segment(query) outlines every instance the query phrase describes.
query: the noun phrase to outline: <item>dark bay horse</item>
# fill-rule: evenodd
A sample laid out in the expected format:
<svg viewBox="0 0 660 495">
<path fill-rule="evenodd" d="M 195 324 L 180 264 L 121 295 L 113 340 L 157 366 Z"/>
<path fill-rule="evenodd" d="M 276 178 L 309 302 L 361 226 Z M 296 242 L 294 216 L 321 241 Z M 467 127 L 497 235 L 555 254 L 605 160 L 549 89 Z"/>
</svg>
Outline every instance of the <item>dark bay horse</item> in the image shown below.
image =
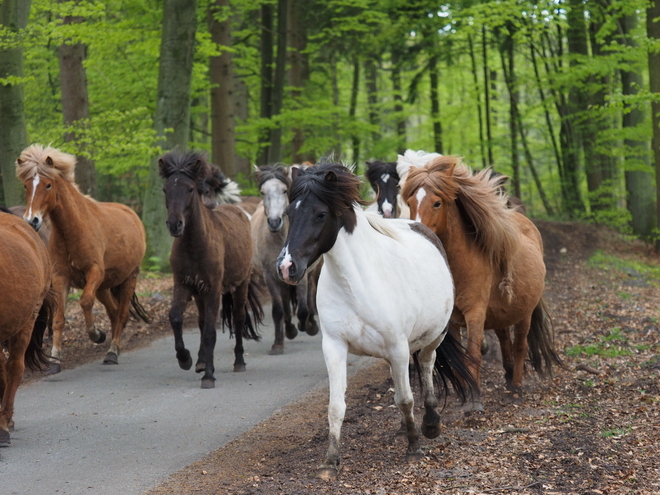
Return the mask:
<svg viewBox="0 0 660 495">
<path fill-rule="evenodd" d="M 500 191 L 502 176 L 493 176 L 488 169 L 473 175 L 456 156 L 445 156 L 435 159 L 422 168 L 411 167 L 402 194 L 410 207 L 411 217 L 423 223 L 436 233 L 444 245 L 456 286 L 455 310 L 452 319 L 454 332 L 462 326 L 467 328 L 468 347 L 473 373 L 478 382 L 481 362 L 481 346 L 485 329 L 494 329 L 501 345 L 506 384 L 514 400 L 522 400 L 522 380 L 525 360 L 528 352 L 534 369 L 541 373 L 550 372 L 553 364 L 562 364 L 554 349 L 552 325 L 543 299 L 545 268 L 541 235 L 532 222 L 518 211 L 507 207 L 507 196 Z M 471 405 L 472 410 L 483 411 L 480 398 L 476 396 Z M 509 329 L 514 326 L 512 343 Z"/>
<path fill-rule="evenodd" d="M 366 161 L 367 168 L 365 175 L 376 195 L 376 204 L 378 213 L 385 218 L 398 218 L 401 212 L 399 206 L 399 202 L 398 197 L 400 192 L 398 183 L 400 179 L 397 170 L 397 162 Z M 367 211 L 372 211 L 368 207 Z"/>
<path fill-rule="evenodd" d="M 316 312 L 315 289 L 318 278 L 318 271 L 305 275 L 295 287 L 286 284 L 279 278 L 276 267 L 276 261 L 288 233 L 289 223 L 285 210 L 288 203 L 288 191 L 291 185 L 288 168 L 278 165 L 266 165 L 259 168 L 254 172 L 264 201 L 254 213 L 251 220 L 252 234 L 254 245 L 254 263 L 262 273 L 272 301 L 272 315 L 275 327 L 275 340 L 269 353 L 273 355 L 284 354 L 284 333 L 289 340 L 295 338 L 299 330 L 315 336 L 319 330 L 315 317 Z M 296 312 L 298 320 L 298 330 L 292 322 L 292 310 Z"/>
<path fill-rule="evenodd" d="M 248 216 L 237 206 L 226 204 L 217 205 L 217 196 L 226 183 L 226 179 L 217 167 L 207 162 L 202 153 L 191 151 L 184 153 L 176 150 L 159 157 L 159 173 L 166 182 L 163 189 L 168 213 L 166 223 L 170 234 L 175 237 L 170 258 L 174 281 L 173 299 L 169 317 L 174 334 L 177 359 L 181 368 L 188 371 L 192 366 L 192 357 L 185 347 L 182 336 L 183 314 L 188 303 L 194 298 L 198 311 L 198 320 L 201 337 L 195 372 L 204 372 L 201 383 L 201 388 L 213 388 L 215 384 L 213 354 L 216 341 L 216 324 L 221 303 L 223 325 L 228 325 L 236 339 L 234 372 L 245 371 L 243 338 L 260 339 L 255 327 L 263 316 L 256 285 L 252 280 L 252 243 Z"/>
<path fill-rule="evenodd" d="M 323 352 L 329 376 L 330 398 L 328 411 L 329 429 L 329 446 L 325 460 L 318 473 L 321 478 L 334 478 L 339 468 L 340 432 L 346 408 L 345 399 L 348 353 L 381 357 L 389 363 L 396 390 L 394 400 L 402 414 L 408 441 L 406 457 L 410 461 L 423 457 L 419 442 L 420 433 L 413 416 L 413 396 L 409 381 L 409 357 L 411 352 L 419 351 L 425 412 L 421 432 L 430 439 L 439 435 L 439 414 L 435 411 L 438 401 L 434 391 L 433 370 L 451 381 L 459 393 L 467 393 L 462 384 L 476 387 L 464 362 L 465 357 L 457 343 L 446 331 L 454 302 L 454 287 L 442 245 L 427 227 L 409 220 L 384 219 L 378 215 L 361 211 L 359 194 L 360 180 L 342 165 L 322 163 L 301 172 L 293 181 L 287 213 L 290 223 L 289 232 L 278 261 L 278 269 L 283 280 L 291 284 L 298 283 L 312 264 L 323 256 L 324 265 L 320 276 L 317 295 Z M 445 389 L 448 385 L 444 379 L 440 383 Z"/>
<path fill-rule="evenodd" d="M 112 343 L 102 363 L 107 364 L 118 364 L 121 335 L 131 313 L 148 323 L 150 319 L 136 298 L 135 290 L 141 262 L 147 246 L 144 228 L 137 214 L 127 206 L 116 203 L 98 202 L 80 192 L 74 180 L 76 158 L 55 148 L 34 144 L 24 150 L 16 162 L 16 171 L 26 190 L 27 208 L 24 218 L 37 232 L 42 227 L 45 217 L 49 217 L 52 231 L 49 243 L 49 251 L 53 265 L 53 288 L 60 294 L 61 300 L 54 317 L 51 374 L 60 371 L 62 333 L 65 325 L 65 310 L 69 287 L 83 289 L 80 301 L 89 338 L 98 345 L 106 340 L 105 333 L 95 327 L 93 313 L 94 300 L 98 299 L 106 309 L 112 327 Z"/>
<path fill-rule="evenodd" d="M 44 332 L 52 322 L 52 316 L 57 300 L 57 295 L 51 288 L 51 264 L 47 249 L 35 231 L 20 218 L 12 214 L 6 208 L 0 208 L 0 302 L 0 446 L 10 444 L 9 430 L 12 425 L 15 395 L 23 377 L 25 367 L 34 370 L 39 370 L 48 365 L 47 356 L 42 350 Z M 3 342 L 8 353 L 7 358 L 3 349 Z"/>
</svg>

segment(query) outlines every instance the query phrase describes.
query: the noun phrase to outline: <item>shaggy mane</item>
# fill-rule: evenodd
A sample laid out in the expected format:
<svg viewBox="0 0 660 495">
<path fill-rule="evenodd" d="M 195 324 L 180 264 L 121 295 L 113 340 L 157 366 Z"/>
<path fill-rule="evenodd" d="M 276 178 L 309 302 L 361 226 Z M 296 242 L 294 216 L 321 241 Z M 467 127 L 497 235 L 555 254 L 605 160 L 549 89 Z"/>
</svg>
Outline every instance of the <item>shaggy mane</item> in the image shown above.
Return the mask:
<svg viewBox="0 0 660 495">
<path fill-rule="evenodd" d="M 509 178 L 503 175 L 494 176 L 489 168 L 473 174 L 458 156 L 443 156 L 435 159 L 422 168 L 411 169 L 402 192 L 403 197 L 406 201 L 419 189 L 423 187 L 441 197 L 444 202 L 455 202 L 472 241 L 488 258 L 493 268 L 499 268 L 504 277 L 501 286 L 503 292 L 509 293 L 512 276 L 511 263 L 520 246 L 520 231 L 515 219 L 516 211 L 507 207 L 508 196 L 500 187 Z M 450 177 L 447 173 L 453 168 L 453 173 Z"/>
<path fill-rule="evenodd" d="M 62 178 L 75 185 L 75 175 L 76 157 L 52 147 L 39 144 L 33 144 L 22 151 L 16 162 L 16 175 L 22 183 L 32 178 L 37 174 L 44 176 L 51 179 Z M 47 164 L 47 157 L 52 160 L 53 166 Z"/>
<path fill-rule="evenodd" d="M 255 170 L 255 176 L 260 189 L 264 183 L 272 179 L 277 179 L 289 187 L 291 184 L 291 180 L 288 168 L 281 165 L 264 165 Z"/>
</svg>

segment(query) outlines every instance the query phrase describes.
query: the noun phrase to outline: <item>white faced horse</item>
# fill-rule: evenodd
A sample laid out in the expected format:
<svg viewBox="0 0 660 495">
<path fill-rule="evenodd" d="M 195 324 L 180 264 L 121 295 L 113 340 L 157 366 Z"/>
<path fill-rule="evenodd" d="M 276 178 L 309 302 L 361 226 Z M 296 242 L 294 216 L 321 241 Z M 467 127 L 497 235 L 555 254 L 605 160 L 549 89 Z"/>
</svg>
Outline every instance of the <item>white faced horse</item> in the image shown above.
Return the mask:
<svg viewBox="0 0 660 495">
<path fill-rule="evenodd" d="M 346 407 L 344 398 L 347 385 L 347 353 L 380 357 L 389 362 L 396 390 L 395 401 L 402 413 L 408 439 L 407 460 L 421 458 L 418 429 L 413 419 L 413 397 L 409 381 L 409 353 L 419 351 L 425 410 L 421 432 L 431 439 L 439 434 L 439 416 L 435 409 L 438 403 L 433 386 L 433 366 L 445 378 L 449 379 L 464 399 L 466 390 L 463 385 L 475 386 L 464 362 L 464 353 L 445 332 L 454 303 L 454 288 L 442 245 L 434 234 L 423 225 L 405 220 L 385 220 L 378 216 L 363 212 L 358 206 L 360 180 L 346 168 L 337 164 L 323 163 L 298 173 L 293 182 L 287 214 L 290 222 L 289 233 L 277 262 L 281 278 L 287 283 L 294 284 L 301 280 L 309 266 L 322 256 L 324 262 L 319 281 L 317 300 L 323 339 L 322 346 L 330 383 L 329 420 L 329 449 L 318 475 L 323 478 L 333 478 L 338 471 L 340 431 Z"/>
<path fill-rule="evenodd" d="M 288 204 L 288 192 L 291 182 L 288 169 L 279 165 L 266 165 L 255 169 L 255 174 L 263 199 L 263 204 L 259 205 L 253 214 L 251 220 L 252 237 L 254 246 L 253 264 L 262 272 L 272 301 L 272 315 L 275 327 L 275 340 L 269 353 L 273 355 L 284 354 L 284 334 L 289 339 L 295 338 L 299 330 L 315 336 L 319 329 L 315 319 L 316 310 L 315 297 L 316 282 L 318 278 L 318 272 L 306 275 L 296 287 L 289 286 L 281 281 L 277 275 L 275 262 L 283 246 L 288 230 L 288 220 L 285 215 L 285 209 Z M 298 330 L 292 322 L 292 311 L 295 311 L 298 319 Z"/>
</svg>

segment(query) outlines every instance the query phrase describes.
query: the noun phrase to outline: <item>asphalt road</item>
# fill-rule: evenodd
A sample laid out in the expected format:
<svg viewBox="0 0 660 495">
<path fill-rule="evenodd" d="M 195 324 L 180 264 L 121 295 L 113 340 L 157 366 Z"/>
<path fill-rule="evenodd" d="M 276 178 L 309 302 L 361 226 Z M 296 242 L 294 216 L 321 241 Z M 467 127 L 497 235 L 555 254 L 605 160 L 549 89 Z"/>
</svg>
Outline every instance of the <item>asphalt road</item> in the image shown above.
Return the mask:
<svg viewBox="0 0 660 495">
<path fill-rule="evenodd" d="M 14 415 L 16 429 L 11 434 L 11 445 L 0 449 L 0 495 L 53 494 L 138 494 L 162 481 L 169 475 L 228 442 L 311 389 L 327 385 L 327 374 L 321 351 L 321 336 L 300 335 L 294 340 L 285 342 L 285 354 L 278 356 L 267 355 L 273 340 L 272 323 L 268 315 L 268 325 L 261 328 L 262 342 L 245 342 L 247 372 L 233 373 L 233 339 L 219 332 L 215 355 L 217 388 L 202 391 L 198 373 L 180 370 L 175 357 L 172 337 L 161 339 L 148 348 L 120 355 L 119 366 L 105 366 L 99 362 L 79 367 L 19 388 Z M 196 356 L 199 340 L 199 331 L 185 334 L 186 347 Z M 354 371 L 371 363 L 371 359 L 351 356 L 349 370 Z"/>
</svg>

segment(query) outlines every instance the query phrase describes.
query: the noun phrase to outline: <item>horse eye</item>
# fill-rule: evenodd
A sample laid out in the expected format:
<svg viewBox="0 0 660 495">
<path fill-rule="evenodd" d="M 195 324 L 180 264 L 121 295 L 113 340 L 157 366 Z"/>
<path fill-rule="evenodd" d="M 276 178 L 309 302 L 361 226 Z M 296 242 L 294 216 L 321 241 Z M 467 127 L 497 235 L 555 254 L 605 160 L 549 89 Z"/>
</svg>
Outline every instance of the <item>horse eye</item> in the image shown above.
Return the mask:
<svg viewBox="0 0 660 495">
<path fill-rule="evenodd" d="M 25 183 L 24 185 L 24 189 L 26 190 L 27 189 L 27 185 Z"/>
<path fill-rule="evenodd" d="M 46 187 L 47 190 L 51 189 L 52 185 L 53 184 L 47 184 Z"/>
<path fill-rule="evenodd" d="M 316 219 L 319 221 L 321 221 L 325 219 L 326 218 L 326 214 L 327 213 L 323 212 L 319 214 L 318 214 Z"/>
<path fill-rule="evenodd" d="M 193 187 L 190 187 L 188 191 L 190 193 L 192 193 L 194 189 Z"/>
<path fill-rule="evenodd" d="M 440 201 L 436 201 L 433 205 L 433 208 L 440 208 L 441 204 L 441 202 Z"/>
</svg>

